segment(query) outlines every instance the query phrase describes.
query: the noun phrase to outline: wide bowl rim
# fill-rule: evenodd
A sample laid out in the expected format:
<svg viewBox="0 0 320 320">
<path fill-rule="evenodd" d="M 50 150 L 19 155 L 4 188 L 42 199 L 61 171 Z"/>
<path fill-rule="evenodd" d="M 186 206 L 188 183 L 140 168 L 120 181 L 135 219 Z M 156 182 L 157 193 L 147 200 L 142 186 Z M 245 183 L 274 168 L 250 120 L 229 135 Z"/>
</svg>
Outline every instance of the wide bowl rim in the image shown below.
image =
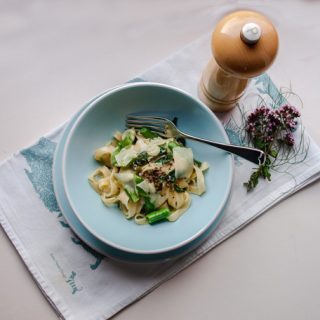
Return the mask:
<svg viewBox="0 0 320 320">
<path fill-rule="evenodd" d="M 208 114 L 220 129 L 223 136 L 226 140 L 227 143 L 230 143 L 228 136 L 222 124 L 215 114 L 201 101 L 185 91 L 174 86 L 155 82 L 138 82 L 134 83 L 129 83 L 114 88 L 106 92 L 89 102 L 88 106 L 83 110 L 73 125 L 69 133 L 64 146 L 62 160 L 62 175 L 64 190 L 71 208 L 83 226 L 93 235 L 101 241 L 119 250 L 137 254 L 155 254 L 167 252 L 177 249 L 189 243 L 204 233 L 215 221 L 219 216 L 219 215 L 224 208 L 230 195 L 233 178 L 234 168 L 233 159 L 232 155 L 226 159 L 229 165 L 228 168 L 230 173 L 226 189 L 221 202 L 214 216 L 200 229 L 190 237 L 173 245 L 164 248 L 147 250 L 129 248 L 118 244 L 103 237 L 94 230 L 82 217 L 77 211 L 67 185 L 66 162 L 68 154 L 68 150 L 75 131 L 79 124 L 86 115 L 93 110 L 100 101 L 111 95 L 128 88 L 139 87 L 155 87 L 167 89 L 177 92 L 186 96 L 201 107 L 206 110 Z"/>
</svg>

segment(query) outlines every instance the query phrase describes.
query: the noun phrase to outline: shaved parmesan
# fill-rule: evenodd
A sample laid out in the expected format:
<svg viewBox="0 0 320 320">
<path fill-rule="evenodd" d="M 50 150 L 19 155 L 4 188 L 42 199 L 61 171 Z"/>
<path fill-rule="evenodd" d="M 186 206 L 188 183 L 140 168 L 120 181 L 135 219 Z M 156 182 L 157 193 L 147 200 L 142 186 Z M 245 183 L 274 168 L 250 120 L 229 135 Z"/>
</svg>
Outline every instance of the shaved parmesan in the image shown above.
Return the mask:
<svg viewBox="0 0 320 320">
<path fill-rule="evenodd" d="M 140 188 L 147 193 L 151 193 L 152 194 L 156 192 L 156 190 L 154 184 L 147 181 L 148 180 L 144 180 L 138 184 L 136 185 Z"/>
<path fill-rule="evenodd" d="M 179 147 L 177 147 L 173 149 L 173 155 L 175 172 L 175 176 L 177 179 L 180 178 L 189 178 L 192 173 L 193 169 L 193 153 L 191 148 Z"/>
<path fill-rule="evenodd" d="M 117 163 L 120 167 L 124 167 L 128 166 L 131 161 L 135 158 L 136 158 L 138 154 L 133 145 L 128 148 L 124 148 L 120 150 L 120 151 L 115 157 Z"/>
</svg>

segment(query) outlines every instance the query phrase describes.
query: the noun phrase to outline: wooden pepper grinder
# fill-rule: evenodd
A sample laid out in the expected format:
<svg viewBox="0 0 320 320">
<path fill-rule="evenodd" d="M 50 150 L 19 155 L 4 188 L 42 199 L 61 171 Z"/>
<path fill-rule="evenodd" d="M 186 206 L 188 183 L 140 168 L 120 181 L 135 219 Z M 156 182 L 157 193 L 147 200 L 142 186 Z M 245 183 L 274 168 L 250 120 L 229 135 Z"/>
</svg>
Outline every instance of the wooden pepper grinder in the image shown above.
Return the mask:
<svg viewBox="0 0 320 320">
<path fill-rule="evenodd" d="M 219 112 L 227 111 L 233 108 L 242 95 L 250 79 L 259 75 L 266 71 L 275 59 L 278 49 L 278 38 L 277 31 L 269 20 L 261 14 L 251 11 L 237 11 L 226 16 L 218 23 L 212 35 L 211 44 L 212 52 L 214 57 L 209 62 L 202 76 L 199 87 L 199 98 L 214 111 Z"/>
</svg>

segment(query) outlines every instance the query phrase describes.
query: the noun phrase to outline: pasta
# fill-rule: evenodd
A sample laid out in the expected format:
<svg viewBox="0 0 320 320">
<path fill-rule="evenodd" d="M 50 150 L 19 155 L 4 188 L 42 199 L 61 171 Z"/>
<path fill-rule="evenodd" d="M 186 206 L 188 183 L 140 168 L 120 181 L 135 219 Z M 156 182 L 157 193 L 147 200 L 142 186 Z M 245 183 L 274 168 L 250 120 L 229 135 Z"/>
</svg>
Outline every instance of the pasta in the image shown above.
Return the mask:
<svg viewBox="0 0 320 320">
<path fill-rule="evenodd" d="M 118 131 L 114 134 L 113 139 L 94 152 L 94 157 L 101 165 L 88 178 L 90 185 L 100 195 L 101 199 L 106 206 L 112 206 L 117 205 L 127 219 L 133 219 L 138 224 L 154 223 L 161 220 L 176 221 L 189 207 L 191 203 L 191 193 L 201 196 L 206 190 L 204 175 L 204 171 L 208 169 L 208 164 L 194 159 L 192 150 L 173 138 L 167 139 L 162 138 L 146 128 L 139 129 L 128 129 L 122 133 Z"/>
</svg>

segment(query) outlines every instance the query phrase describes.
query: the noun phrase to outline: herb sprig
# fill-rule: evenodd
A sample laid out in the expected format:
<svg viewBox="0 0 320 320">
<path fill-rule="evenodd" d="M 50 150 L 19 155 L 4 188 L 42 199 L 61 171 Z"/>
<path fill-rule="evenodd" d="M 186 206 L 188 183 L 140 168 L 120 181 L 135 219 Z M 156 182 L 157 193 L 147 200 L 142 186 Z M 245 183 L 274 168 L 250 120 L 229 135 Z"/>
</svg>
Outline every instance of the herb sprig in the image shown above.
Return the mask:
<svg viewBox="0 0 320 320">
<path fill-rule="evenodd" d="M 244 184 L 249 192 L 252 190 L 258 185 L 260 178 L 271 180 L 271 170 L 273 166 L 273 163 L 281 152 L 290 152 L 295 143 L 293 132 L 296 130 L 300 113 L 295 107 L 288 105 L 284 105 L 277 109 L 271 109 L 265 106 L 261 106 L 255 109 L 246 119 L 245 130 L 251 143 L 257 148 L 265 152 L 266 156 L 266 161 L 253 171 L 248 181 Z"/>
</svg>

